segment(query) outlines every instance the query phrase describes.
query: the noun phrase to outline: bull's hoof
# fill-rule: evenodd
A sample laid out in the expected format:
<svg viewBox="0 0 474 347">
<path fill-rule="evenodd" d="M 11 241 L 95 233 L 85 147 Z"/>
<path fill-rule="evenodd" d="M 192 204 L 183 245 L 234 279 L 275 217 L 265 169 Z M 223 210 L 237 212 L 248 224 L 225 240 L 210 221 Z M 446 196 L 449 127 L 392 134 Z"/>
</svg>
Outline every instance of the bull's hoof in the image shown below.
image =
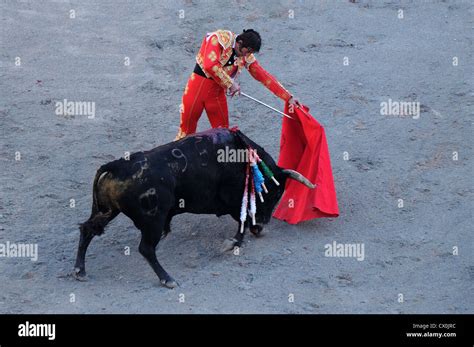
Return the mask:
<svg viewBox="0 0 474 347">
<path fill-rule="evenodd" d="M 72 273 L 72 276 L 77 280 L 83 282 L 87 281 L 86 273 L 84 269 L 79 268 L 75 268 Z"/>
<path fill-rule="evenodd" d="M 261 233 L 263 229 L 263 226 L 258 224 L 254 225 L 251 225 L 249 229 L 252 234 L 257 237 L 261 236 Z"/>
<path fill-rule="evenodd" d="M 237 240 L 234 238 L 230 239 L 227 239 L 224 241 L 222 246 L 221 249 L 222 252 L 226 252 L 234 249 L 234 247 L 237 243 Z"/>
<path fill-rule="evenodd" d="M 177 287 L 178 285 L 178 284 L 174 279 L 170 277 L 171 278 L 167 279 L 160 280 L 161 284 L 166 287 L 172 289 Z"/>
</svg>

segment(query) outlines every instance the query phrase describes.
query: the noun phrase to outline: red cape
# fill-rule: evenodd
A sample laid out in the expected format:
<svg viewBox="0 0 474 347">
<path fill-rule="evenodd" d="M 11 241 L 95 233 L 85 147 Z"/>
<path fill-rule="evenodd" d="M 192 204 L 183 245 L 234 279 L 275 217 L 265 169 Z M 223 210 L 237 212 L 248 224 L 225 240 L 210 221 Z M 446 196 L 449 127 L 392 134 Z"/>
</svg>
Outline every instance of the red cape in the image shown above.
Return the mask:
<svg viewBox="0 0 474 347">
<path fill-rule="evenodd" d="M 292 179 L 287 180 L 284 194 L 273 216 L 278 219 L 294 224 L 311 219 L 325 217 L 337 217 L 339 213 L 335 188 L 330 161 L 330 157 L 324 129 L 309 113 L 309 107 L 303 106 L 304 111 L 294 106 L 294 113 L 289 113 L 289 104 L 285 103 L 285 113 L 291 116 L 294 120 L 284 117 L 282 129 L 278 167 L 296 170 L 316 185 L 316 189 L 311 189 Z"/>
</svg>

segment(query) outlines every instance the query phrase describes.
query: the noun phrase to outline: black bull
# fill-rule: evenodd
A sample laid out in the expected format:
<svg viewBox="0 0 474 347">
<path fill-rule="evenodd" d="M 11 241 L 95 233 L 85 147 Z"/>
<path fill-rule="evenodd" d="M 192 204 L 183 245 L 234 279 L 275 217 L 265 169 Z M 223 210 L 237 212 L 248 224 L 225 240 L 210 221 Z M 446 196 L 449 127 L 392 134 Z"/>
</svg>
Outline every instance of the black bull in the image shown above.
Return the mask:
<svg viewBox="0 0 474 347">
<path fill-rule="evenodd" d="M 85 277 L 85 256 L 87 248 L 94 236 L 102 234 L 106 225 L 121 212 L 130 218 L 142 234 L 139 250 L 149 263 L 159 278 L 162 284 L 168 287 L 174 287 L 178 284 L 163 268 L 156 258 L 155 249 L 161 238 L 170 232 L 170 224 L 173 216 L 183 213 L 231 215 L 239 224 L 235 238 L 226 241 L 226 250 L 241 246 L 244 235 L 241 231 L 240 212 L 244 187 L 246 167 L 246 161 L 233 161 L 221 157 L 225 153 L 242 154 L 250 145 L 273 172 L 280 185 L 278 186 L 271 180 L 266 181 L 269 192 L 265 195 L 263 204 L 257 197 L 257 210 L 255 227 L 248 219 L 244 224 L 244 230 L 248 227 L 253 234 L 258 235 L 262 229 L 261 224 L 268 223 L 275 207 L 282 196 L 287 178 L 295 179 L 311 188 L 315 188 L 306 178 L 294 171 L 279 168 L 269 154 L 261 147 L 240 132 L 220 128 L 188 136 L 176 142 L 169 143 L 148 151 L 133 153 L 128 160 L 122 159 L 113 161 L 100 167 L 96 174 L 93 185 L 93 200 L 91 216 L 88 220 L 80 225 L 80 238 L 74 274 L 78 280 Z"/>
</svg>

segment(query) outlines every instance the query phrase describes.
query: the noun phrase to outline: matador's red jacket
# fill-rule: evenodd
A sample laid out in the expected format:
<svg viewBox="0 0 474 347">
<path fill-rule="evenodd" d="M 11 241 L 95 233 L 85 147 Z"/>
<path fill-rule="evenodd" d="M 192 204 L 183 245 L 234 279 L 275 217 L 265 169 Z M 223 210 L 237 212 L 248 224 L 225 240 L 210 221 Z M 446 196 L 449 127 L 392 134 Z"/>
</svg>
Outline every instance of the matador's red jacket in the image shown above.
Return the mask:
<svg viewBox="0 0 474 347">
<path fill-rule="evenodd" d="M 231 31 L 225 30 L 219 30 L 207 34 L 202 43 L 196 58 L 196 62 L 207 76 L 215 80 L 222 88 L 227 89 L 232 85 L 232 80 L 239 74 L 244 66 L 254 78 L 262 83 L 272 92 L 277 96 L 287 102 L 291 98 L 291 94 L 278 82 L 278 80 L 265 70 L 259 63 L 253 54 L 248 55 L 245 57 L 236 57 L 233 65 L 224 66 L 231 56 L 236 40 L 237 35 Z"/>
</svg>

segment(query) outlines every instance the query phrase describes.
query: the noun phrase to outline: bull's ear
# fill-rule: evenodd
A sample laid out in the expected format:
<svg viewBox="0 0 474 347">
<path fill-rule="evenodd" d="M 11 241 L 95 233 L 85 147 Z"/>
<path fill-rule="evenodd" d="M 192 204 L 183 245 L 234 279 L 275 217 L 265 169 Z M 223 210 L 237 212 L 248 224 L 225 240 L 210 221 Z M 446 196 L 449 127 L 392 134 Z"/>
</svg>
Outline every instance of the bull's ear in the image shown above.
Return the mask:
<svg viewBox="0 0 474 347">
<path fill-rule="evenodd" d="M 316 186 L 308 180 L 308 179 L 298 172 L 294 170 L 288 169 L 282 169 L 282 171 L 287 177 L 295 180 L 303 184 L 309 188 L 313 190 Z"/>
</svg>

